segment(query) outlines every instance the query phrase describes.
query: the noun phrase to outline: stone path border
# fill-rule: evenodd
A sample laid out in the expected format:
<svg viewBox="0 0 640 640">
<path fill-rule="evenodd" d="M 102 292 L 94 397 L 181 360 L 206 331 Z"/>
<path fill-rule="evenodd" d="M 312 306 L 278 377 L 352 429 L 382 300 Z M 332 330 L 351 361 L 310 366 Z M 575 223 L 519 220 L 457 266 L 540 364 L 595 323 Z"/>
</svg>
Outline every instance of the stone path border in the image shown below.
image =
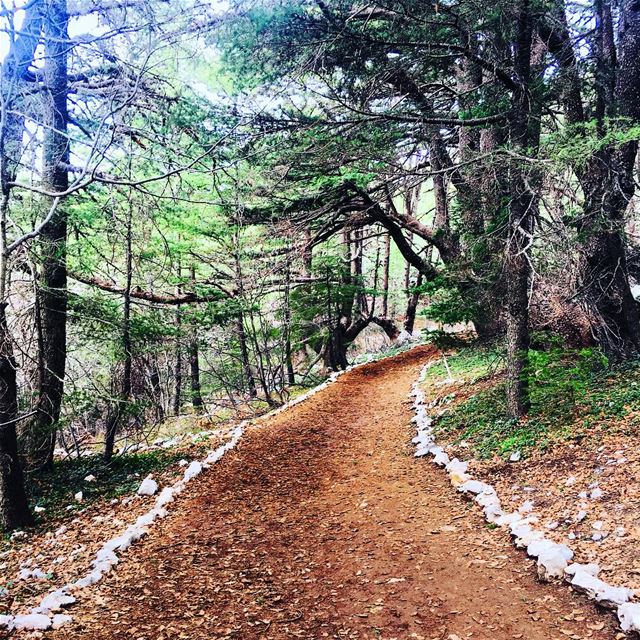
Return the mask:
<svg viewBox="0 0 640 640">
<path fill-rule="evenodd" d="M 598 564 L 586 564 L 572 563 L 574 552 L 567 546 L 546 538 L 543 532 L 533 526 L 538 523 L 538 518 L 531 514 L 527 515 L 517 511 L 509 513 L 503 511 L 500 500 L 493 486 L 475 479 L 468 474 L 468 463 L 455 458 L 451 459 L 443 447 L 436 445 L 431 418 L 428 412 L 436 403 L 427 404 L 425 394 L 420 385 L 425 379 L 429 369 L 437 361 L 431 361 L 424 365 L 417 380 L 413 384 L 409 397 L 413 399 L 414 417 L 412 421 L 416 424 L 417 433 L 411 442 L 416 446 L 415 457 L 432 456 L 435 464 L 445 469 L 452 485 L 482 508 L 486 521 L 493 525 L 509 530 L 516 548 L 525 550 L 530 557 L 536 558 L 538 577 L 545 582 L 555 578 L 567 580 L 574 589 L 585 594 L 602 606 L 616 612 L 622 630 L 626 633 L 640 633 L 640 602 L 634 602 L 634 591 L 628 587 L 611 585 L 598 578 L 599 568 Z"/>
</svg>

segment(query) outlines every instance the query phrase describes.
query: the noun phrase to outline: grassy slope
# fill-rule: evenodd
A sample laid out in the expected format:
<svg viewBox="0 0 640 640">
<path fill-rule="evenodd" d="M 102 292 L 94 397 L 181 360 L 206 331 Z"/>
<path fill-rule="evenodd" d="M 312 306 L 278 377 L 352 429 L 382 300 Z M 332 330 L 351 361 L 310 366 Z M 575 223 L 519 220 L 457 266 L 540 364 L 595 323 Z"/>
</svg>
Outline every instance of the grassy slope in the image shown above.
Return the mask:
<svg viewBox="0 0 640 640">
<path fill-rule="evenodd" d="M 430 370 L 426 383 L 428 398 L 439 398 L 444 412 L 435 425 L 440 437 L 453 442 L 468 444 L 479 458 L 487 458 L 496 454 L 505 455 L 513 451 L 547 447 L 555 440 L 581 440 L 603 430 L 636 432 L 640 421 L 640 387 L 637 381 L 640 363 L 633 363 L 620 368 L 608 369 L 604 360 L 595 350 L 587 349 L 578 351 L 553 348 L 548 351 L 532 351 L 531 412 L 527 418 L 519 422 L 506 417 L 502 355 L 495 350 L 471 346 L 462 349 L 447 359 L 451 374 L 458 382 L 443 384 L 448 375 L 443 362 Z"/>
</svg>

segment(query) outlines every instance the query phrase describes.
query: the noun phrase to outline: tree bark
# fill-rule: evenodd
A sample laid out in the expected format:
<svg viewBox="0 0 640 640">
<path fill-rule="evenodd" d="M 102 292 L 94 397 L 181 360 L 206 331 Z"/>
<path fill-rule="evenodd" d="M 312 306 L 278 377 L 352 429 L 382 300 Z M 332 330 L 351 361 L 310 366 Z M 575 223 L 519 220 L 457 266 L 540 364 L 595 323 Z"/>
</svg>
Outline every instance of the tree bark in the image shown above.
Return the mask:
<svg viewBox="0 0 640 640">
<path fill-rule="evenodd" d="M 18 455 L 16 424 L 18 420 L 18 393 L 16 375 L 16 363 L 13 352 L 13 345 L 7 322 L 7 292 L 10 275 L 8 264 L 9 257 L 7 239 L 8 210 L 11 193 L 10 183 L 14 178 L 21 157 L 24 126 L 24 118 L 19 107 L 21 91 L 23 87 L 39 41 L 42 24 L 43 2 L 36 0 L 26 6 L 24 19 L 20 33 L 13 34 L 10 49 L 1 67 L 2 113 L 0 135 L 0 174 L 1 190 L 0 213 L 0 529 L 7 531 L 31 524 L 32 520 L 24 485 L 24 478 Z"/>
<path fill-rule="evenodd" d="M 33 520 L 29 507 L 24 485 L 24 477 L 18 454 L 18 447 L 16 429 L 16 422 L 18 409 L 17 400 L 16 366 L 6 319 L 6 304 L 0 305 L 0 530 L 7 531 L 32 524 Z"/>
<path fill-rule="evenodd" d="M 528 254 L 528 249 L 533 228 L 533 212 L 534 194 L 530 191 L 521 162 L 514 158 L 509 167 L 509 202 L 508 235 L 504 269 L 507 289 L 506 312 L 507 366 L 507 407 L 511 417 L 518 418 L 526 414 L 530 406 L 528 379 L 529 321 L 529 300 L 530 264 Z M 531 67 L 532 21 L 530 13 L 529 0 L 521 0 L 518 19 L 514 69 L 517 80 L 517 88 L 513 91 L 510 131 L 511 146 L 519 153 L 525 152 L 531 140 L 530 133 L 531 102 L 530 85 Z"/>
<path fill-rule="evenodd" d="M 406 311 L 406 316 L 404 326 L 404 330 L 411 335 L 413 334 L 416 316 L 420 295 L 419 289 L 422 285 L 423 277 L 422 273 L 418 273 L 415 285 L 410 293 Z"/>
<path fill-rule="evenodd" d="M 41 266 L 38 274 L 37 305 L 39 332 L 39 375 L 35 416 L 29 426 L 32 464 L 38 467 L 52 467 L 57 425 L 60 415 L 63 397 L 66 360 L 67 275 L 66 256 L 67 216 L 63 206 L 58 206 L 52 220 L 43 229 L 38 242 L 38 249 Z M 67 30 L 66 0 L 53 0 L 48 3 L 44 28 L 46 60 L 44 74 L 47 91 L 46 101 L 45 130 L 43 144 L 43 188 L 53 192 L 63 192 L 69 187 L 68 174 L 65 168 L 69 163 L 69 147 L 67 133 L 67 53 L 69 48 Z"/>
<path fill-rule="evenodd" d="M 105 437 L 104 460 L 109 463 L 114 455 L 116 436 L 121 420 L 131 396 L 132 348 L 131 325 L 131 295 L 133 272 L 133 258 L 132 253 L 133 231 L 132 227 L 133 205 L 129 202 L 126 222 L 125 251 L 125 259 L 126 281 L 123 299 L 122 344 L 124 356 L 123 371 L 119 390 L 115 391 L 115 398 L 110 404 L 106 422 Z"/>
</svg>

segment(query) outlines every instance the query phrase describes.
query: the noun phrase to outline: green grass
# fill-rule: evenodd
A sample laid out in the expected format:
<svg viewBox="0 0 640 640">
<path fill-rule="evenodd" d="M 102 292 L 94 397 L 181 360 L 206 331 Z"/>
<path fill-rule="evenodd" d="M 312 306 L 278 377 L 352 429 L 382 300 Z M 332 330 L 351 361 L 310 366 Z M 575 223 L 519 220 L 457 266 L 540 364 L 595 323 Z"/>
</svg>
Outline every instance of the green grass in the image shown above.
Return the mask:
<svg viewBox="0 0 640 640">
<path fill-rule="evenodd" d="M 110 499 L 135 492 L 141 481 L 147 474 L 160 472 L 184 457 L 184 452 L 159 450 L 115 457 L 109 465 L 105 464 L 99 455 L 56 461 L 52 471 L 41 472 L 29 476 L 28 487 L 32 506 L 44 507 L 46 511 L 38 515 L 38 524 L 42 525 L 51 520 L 58 520 L 63 514 L 73 513 L 100 499 Z M 75 502 L 74 496 L 79 491 L 83 491 L 83 503 Z M 87 482 L 83 479 L 89 475 L 96 476 L 96 482 Z M 72 509 L 66 510 L 71 505 Z"/>
<path fill-rule="evenodd" d="M 518 421 L 507 417 L 504 381 L 498 380 L 490 388 L 485 388 L 449 409 L 435 423 L 436 430 L 456 442 L 467 441 L 478 458 L 488 458 L 494 455 L 506 455 L 516 450 L 545 449 L 554 438 L 579 440 L 590 436 L 596 427 L 606 429 L 614 427 L 629 433 L 636 433 L 640 422 L 640 386 L 637 381 L 640 370 L 640 363 L 634 362 L 611 370 L 600 353 L 593 349 L 573 350 L 554 348 L 548 351 L 530 350 L 530 377 L 531 411 L 525 419 Z M 470 382 L 498 369 L 503 361 L 496 350 L 472 348 L 462 349 L 448 360 L 452 377 Z M 429 369 L 428 381 L 432 384 L 448 376 L 443 363 Z"/>
</svg>

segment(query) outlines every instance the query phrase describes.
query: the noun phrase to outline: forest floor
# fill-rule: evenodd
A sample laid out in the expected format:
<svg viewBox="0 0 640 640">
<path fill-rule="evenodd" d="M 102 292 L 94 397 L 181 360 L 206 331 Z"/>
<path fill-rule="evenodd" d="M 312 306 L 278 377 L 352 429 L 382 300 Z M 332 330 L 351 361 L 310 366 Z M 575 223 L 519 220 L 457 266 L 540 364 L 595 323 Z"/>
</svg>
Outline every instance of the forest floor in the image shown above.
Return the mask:
<svg viewBox="0 0 640 640">
<path fill-rule="evenodd" d="M 412 456 L 409 389 L 422 364 L 436 353 L 429 346 L 353 370 L 313 398 L 250 429 L 237 448 L 212 469 L 192 483 L 168 517 L 157 525 L 143 543 L 133 546 L 115 572 L 87 591 L 73 609 L 74 623 L 51 635 L 55 638 L 133 638 L 139 640 L 254 638 L 486 639 L 615 638 L 614 620 L 563 586 L 538 584 L 527 557 L 513 549 L 503 531 L 488 529 L 478 512 L 452 489 L 443 471 Z"/>
</svg>

